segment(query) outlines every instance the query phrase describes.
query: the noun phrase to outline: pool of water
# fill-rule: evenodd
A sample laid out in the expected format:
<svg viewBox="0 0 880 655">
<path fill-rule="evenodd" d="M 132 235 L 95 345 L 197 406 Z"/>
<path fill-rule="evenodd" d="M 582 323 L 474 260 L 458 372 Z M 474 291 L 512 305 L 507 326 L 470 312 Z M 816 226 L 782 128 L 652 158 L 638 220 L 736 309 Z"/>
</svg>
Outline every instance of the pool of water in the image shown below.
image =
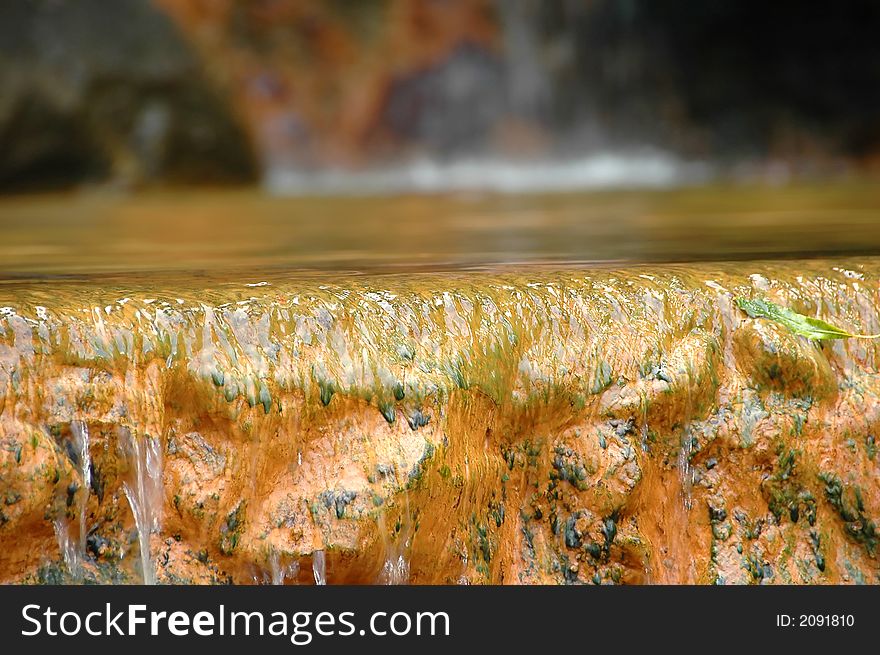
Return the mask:
<svg viewBox="0 0 880 655">
<path fill-rule="evenodd" d="M 667 190 L 505 195 L 476 193 L 351 197 L 275 197 L 256 190 L 165 191 L 135 195 L 88 191 L 62 195 L 10 197 L 0 200 L 0 276 L 6 283 L 42 277 L 124 274 L 178 275 L 183 272 L 226 279 L 256 268 L 306 272 L 358 273 L 460 270 L 536 264 L 557 266 L 782 258 L 880 253 L 880 188 L 869 182 L 851 182 L 779 187 L 728 184 Z"/>
</svg>

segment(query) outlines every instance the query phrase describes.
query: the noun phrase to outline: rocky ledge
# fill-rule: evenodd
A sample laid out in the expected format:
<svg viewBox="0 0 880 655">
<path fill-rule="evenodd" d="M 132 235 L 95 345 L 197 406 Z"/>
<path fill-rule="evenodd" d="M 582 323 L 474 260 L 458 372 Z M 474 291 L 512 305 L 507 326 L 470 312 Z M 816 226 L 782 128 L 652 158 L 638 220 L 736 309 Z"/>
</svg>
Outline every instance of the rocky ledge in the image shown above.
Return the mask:
<svg viewBox="0 0 880 655">
<path fill-rule="evenodd" d="M 860 333 L 880 333 L 880 259 L 555 270 L 299 278 L 270 273 L 240 283 L 208 278 L 9 281 L 0 288 L 0 582 L 326 583 L 878 583 L 878 427 L 880 423 L 878 348 L 871 340 L 809 341 L 770 321 L 748 318 L 734 304 L 737 297 L 765 298 Z"/>
</svg>

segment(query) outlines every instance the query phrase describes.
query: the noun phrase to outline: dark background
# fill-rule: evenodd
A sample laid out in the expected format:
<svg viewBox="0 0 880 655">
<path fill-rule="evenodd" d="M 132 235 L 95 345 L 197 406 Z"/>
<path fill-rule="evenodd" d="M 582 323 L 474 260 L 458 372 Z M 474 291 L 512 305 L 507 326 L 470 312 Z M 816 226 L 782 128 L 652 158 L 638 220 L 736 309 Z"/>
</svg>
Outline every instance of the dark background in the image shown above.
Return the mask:
<svg viewBox="0 0 880 655">
<path fill-rule="evenodd" d="M 0 5 L 0 191 L 44 190 L 107 180 L 132 185 L 253 183 L 272 168 L 362 170 L 419 156 L 447 162 L 468 155 L 537 160 L 652 148 L 734 169 L 745 164 L 754 172 L 781 163 L 793 174 L 825 176 L 845 171 L 874 174 L 880 164 L 880 3 L 869 0 L 818 2 L 735 0 L 326 0 L 221 0 L 20 0 Z"/>
</svg>

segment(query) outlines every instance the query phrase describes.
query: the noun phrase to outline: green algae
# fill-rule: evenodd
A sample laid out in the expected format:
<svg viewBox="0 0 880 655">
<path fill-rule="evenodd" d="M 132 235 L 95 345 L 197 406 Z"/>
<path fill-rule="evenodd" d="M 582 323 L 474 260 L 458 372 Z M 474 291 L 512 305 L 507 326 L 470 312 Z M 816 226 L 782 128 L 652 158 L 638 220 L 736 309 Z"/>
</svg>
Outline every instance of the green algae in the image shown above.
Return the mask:
<svg viewBox="0 0 880 655">
<path fill-rule="evenodd" d="M 335 392 L 335 387 L 333 383 L 325 380 L 321 380 L 318 382 L 320 393 L 320 400 L 322 405 L 326 407 L 330 402 Z"/>
<path fill-rule="evenodd" d="M 232 512 L 228 514 L 220 530 L 219 548 L 220 552 L 226 555 L 230 555 L 238 546 L 240 538 L 245 526 L 246 516 L 247 501 L 241 501 Z"/>
<path fill-rule="evenodd" d="M 395 407 L 393 403 L 387 402 L 381 402 L 378 404 L 378 408 L 383 417 L 389 425 L 395 422 L 396 415 L 396 411 Z"/>
<path fill-rule="evenodd" d="M 835 510 L 845 525 L 847 535 L 862 546 L 869 555 L 873 557 L 880 539 L 875 522 L 866 515 L 862 491 L 857 485 L 845 486 L 838 476 L 830 472 L 821 472 L 818 477 L 825 485 L 824 489 L 826 499 Z"/>
<path fill-rule="evenodd" d="M 260 387 L 258 400 L 263 407 L 265 415 L 269 413 L 272 404 L 271 395 L 267 386 L 265 383 L 261 383 Z"/>
<path fill-rule="evenodd" d="M 777 461 L 772 475 L 762 483 L 762 491 L 768 503 L 768 507 L 778 524 L 787 518 L 794 524 L 804 516 L 810 526 L 814 526 L 816 522 L 816 501 L 814 495 L 800 480 L 797 469 L 797 461 L 802 454 L 799 450 L 787 447 L 781 443 L 777 446 Z"/>
</svg>

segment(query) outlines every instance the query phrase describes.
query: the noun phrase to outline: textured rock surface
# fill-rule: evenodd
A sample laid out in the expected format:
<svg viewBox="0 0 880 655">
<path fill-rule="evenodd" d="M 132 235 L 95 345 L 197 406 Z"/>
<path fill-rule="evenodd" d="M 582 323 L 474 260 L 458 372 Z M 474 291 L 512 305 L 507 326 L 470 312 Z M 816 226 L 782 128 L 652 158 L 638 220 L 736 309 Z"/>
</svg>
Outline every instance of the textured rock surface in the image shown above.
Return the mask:
<svg viewBox="0 0 880 655">
<path fill-rule="evenodd" d="M 154 523 L 149 551 L 159 582 L 308 582 L 324 574 L 328 582 L 486 583 L 824 583 L 880 581 L 876 521 L 880 515 L 876 436 L 880 414 L 877 346 L 867 340 L 814 344 L 766 322 L 746 318 L 732 303 L 736 296 L 761 296 L 861 332 L 880 333 L 880 261 L 869 260 L 634 268 L 625 271 L 528 269 L 512 272 L 298 279 L 268 274 L 248 285 L 220 279 L 69 281 L 5 283 L 0 300 L 0 581 L 47 582 L 76 579 L 103 582 L 140 580 L 138 531 L 126 490 L 148 508 L 141 523 Z M 162 461 L 132 457 L 132 440 Z M 150 497 L 148 473 L 159 473 L 160 490 Z M 89 467 L 83 467 L 82 435 L 87 433 Z"/>
</svg>

